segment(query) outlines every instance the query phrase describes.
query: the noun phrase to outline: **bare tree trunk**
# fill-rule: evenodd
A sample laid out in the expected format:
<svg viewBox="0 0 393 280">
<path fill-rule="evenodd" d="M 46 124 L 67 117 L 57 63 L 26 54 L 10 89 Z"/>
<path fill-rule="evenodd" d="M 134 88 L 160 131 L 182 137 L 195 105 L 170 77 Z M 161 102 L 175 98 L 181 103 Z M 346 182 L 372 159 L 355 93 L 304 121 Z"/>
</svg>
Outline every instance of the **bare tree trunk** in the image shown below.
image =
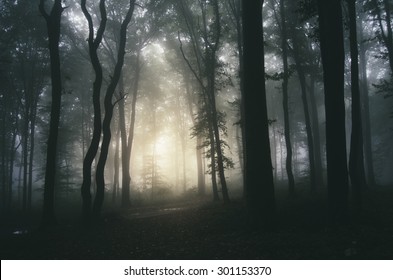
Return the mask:
<svg viewBox="0 0 393 280">
<path fill-rule="evenodd" d="M 104 172 L 111 138 L 111 134 L 110 125 L 113 114 L 114 105 L 112 103 L 112 98 L 121 75 L 125 55 L 126 35 L 128 25 L 131 20 L 133 13 L 135 4 L 135 0 L 130 0 L 129 4 L 129 8 L 120 28 L 120 38 L 117 61 L 113 75 L 106 91 L 104 102 L 105 114 L 102 127 L 103 131 L 103 139 L 101 147 L 101 151 L 97 166 L 96 175 L 97 190 L 93 206 L 93 214 L 96 219 L 100 218 L 102 206 L 104 200 L 105 184 Z"/>
<path fill-rule="evenodd" d="M 344 89 L 344 56 L 343 27 L 341 5 L 341 0 L 336 0 L 332 1 L 318 0 L 318 4 L 319 22 L 321 38 L 321 52 L 323 65 L 324 75 L 325 105 L 326 111 L 326 139 L 328 182 L 328 203 L 329 207 L 328 211 L 330 224 L 335 225 L 346 224 L 348 221 L 348 175 L 347 162 L 346 141 L 345 118 Z"/>
<path fill-rule="evenodd" d="M 308 100 L 307 96 L 306 83 L 306 79 L 303 67 L 301 60 L 299 56 L 299 47 L 297 43 L 297 38 L 294 38 L 293 42 L 294 52 L 294 56 L 296 64 L 296 67 L 301 87 L 302 95 L 301 93 L 302 98 L 303 108 L 305 119 L 306 131 L 309 156 L 310 183 L 310 190 L 315 191 L 317 186 L 316 179 L 315 157 L 314 148 L 314 141 L 312 132 L 311 119 L 309 111 Z M 296 30 L 293 29 L 291 31 L 293 35 Z"/>
<path fill-rule="evenodd" d="M 211 176 L 213 195 L 213 201 L 219 201 L 218 189 L 216 175 L 216 158 L 215 154 L 216 154 L 214 141 L 214 135 L 213 130 L 211 126 L 211 124 L 209 124 L 209 130 L 210 146 L 210 150 L 211 156 L 210 154 L 211 160 Z"/>
<path fill-rule="evenodd" d="M 322 161 L 321 150 L 321 146 L 320 135 L 319 122 L 317 106 L 315 98 L 315 75 L 312 73 L 310 76 L 310 88 L 309 92 L 310 100 L 311 115 L 312 121 L 311 123 L 312 125 L 314 145 L 315 157 L 315 166 L 316 182 L 317 186 L 324 186 L 323 173 Z"/>
<path fill-rule="evenodd" d="M 246 190 L 246 198 L 250 214 L 255 224 L 260 225 L 265 225 L 267 230 L 272 228 L 275 222 L 275 203 L 273 178 L 269 137 L 268 117 L 266 99 L 266 90 L 264 80 L 265 73 L 264 68 L 264 52 L 262 22 L 262 7 L 263 1 L 259 0 L 251 1 L 243 0 L 243 35 L 244 69 L 243 77 L 244 93 L 244 110 L 245 150 L 245 178 L 244 182 Z M 254 133 L 257 129 L 259 133 Z"/>
<path fill-rule="evenodd" d="M 28 210 L 31 210 L 32 203 L 33 179 L 33 170 L 35 142 L 35 130 L 36 116 L 37 110 L 38 94 L 36 94 L 36 101 L 35 99 L 32 105 L 32 109 L 30 117 L 31 118 L 30 123 L 30 147 L 29 164 L 29 168 L 28 187 Z"/>
<path fill-rule="evenodd" d="M 357 38 L 356 9 L 356 5 L 355 0 L 347 0 L 348 5 L 349 19 L 351 67 L 351 83 L 352 105 L 352 129 L 350 150 L 349 163 L 349 173 L 353 190 L 355 214 L 359 215 L 362 207 L 362 191 L 365 187 L 366 184 L 365 175 L 363 149 L 363 134 L 362 127 L 361 104 L 359 80 L 359 62 L 358 55 L 359 57 Z"/>
<path fill-rule="evenodd" d="M 198 193 L 200 196 L 204 196 L 206 191 L 205 182 L 205 176 L 203 168 L 203 154 L 202 149 L 204 148 L 200 148 L 202 143 L 202 140 L 200 136 L 197 136 L 197 141 L 196 153 L 198 176 L 197 174 L 198 189 Z"/>
<path fill-rule="evenodd" d="M 203 196 L 204 196 L 206 191 L 205 188 L 205 177 L 203 169 L 203 154 L 202 149 L 203 151 L 202 142 L 203 140 L 200 135 L 196 135 L 196 147 L 195 149 L 197 165 L 197 181 L 198 195 Z M 188 108 L 189 106 L 189 113 L 192 120 L 194 127 L 196 124 L 194 117 L 192 97 L 191 94 L 189 76 L 184 72 L 182 73 L 184 73 L 183 77 L 186 89 Z"/>
<path fill-rule="evenodd" d="M 375 181 L 374 166 L 372 148 L 371 127 L 370 116 L 369 99 L 369 95 L 367 77 L 367 68 L 366 51 L 365 42 L 363 42 L 363 38 L 362 21 L 358 21 L 359 25 L 359 31 L 360 39 L 359 37 L 360 45 L 359 43 L 360 49 L 359 56 L 360 60 L 361 84 L 361 103 L 363 106 L 363 117 L 364 147 L 364 152 L 367 175 L 368 185 L 373 187 L 376 183 Z"/>
<path fill-rule="evenodd" d="M 218 123 L 217 110 L 215 96 L 215 73 L 217 60 L 216 55 L 220 41 L 221 31 L 220 15 L 219 10 L 219 6 L 217 0 L 213 2 L 213 6 L 215 18 L 215 36 L 214 47 L 210 50 L 211 54 L 211 57 L 208 62 L 208 64 L 210 60 L 210 65 L 207 65 L 208 80 L 207 93 L 209 102 L 208 102 L 211 112 L 211 118 L 214 137 L 216 147 L 217 159 L 218 171 L 220 179 L 222 194 L 224 203 L 229 203 L 229 197 L 227 185 L 225 175 L 224 169 L 223 148 L 221 144 L 221 138 Z M 206 33 L 206 26 L 205 31 Z"/>
<path fill-rule="evenodd" d="M 49 41 L 50 62 L 52 87 L 52 100 L 47 148 L 47 152 L 45 176 L 44 195 L 42 227 L 49 226 L 55 224 L 56 222 L 54 207 L 55 184 L 56 172 L 56 161 L 57 149 L 58 131 L 60 118 L 62 85 L 61 79 L 59 46 L 60 34 L 60 29 L 61 15 L 64 9 L 61 0 L 55 0 L 49 15 L 45 10 L 45 0 L 40 0 L 39 9 L 41 13 L 46 21 Z"/>
<path fill-rule="evenodd" d="M 135 76 L 132 95 L 131 110 L 131 114 L 130 121 L 128 138 L 127 143 L 127 148 L 126 153 L 122 156 L 126 156 L 128 161 L 128 167 L 131 160 L 131 156 L 133 144 L 136 115 L 136 106 L 138 94 L 140 75 L 141 70 L 140 55 L 141 50 L 140 47 L 137 51 L 136 61 L 135 68 Z M 131 205 L 130 196 L 130 189 L 131 175 L 130 177 L 130 181 L 128 185 L 122 185 L 122 207 L 128 207 Z"/>
<path fill-rule="evenodd" d="M 286 156 L 286 170 L 288 178 L 288 183 L 289 191 L 290 195 L 293 195 L 295 191 L 295 185 L 293 172 L 292 167 L 292 147 L 290 135 L 289 109 L 288 100 L 289 102 L 288 91 L 289 70 L 288 63 L 288 55 L 287 38 L 286 21 L 285 16 L 284 1 L 280 0 L 281 26 L 281 45 L 282 49 L 283 69 L 283 84 L 282 82 L 283 98 L 284 124 L 284 134 L 285 138 L 287 155 Z"/>
<path fill-rule="evenodd" d="M 102 128 L 101 121 L 101 108 L 100 99 L 103 76 L 102 67 L 97 54 L 97 49 L 101 43 L 103 34 L 105 30 L 107 19 L 105 5 L 105 0 L 100 0 L 100 7 L 101 21 L 95 39 L 94 34 L 93 20 L 86 7 L 86 0 L 82 0 L 81 3 L 82 10 L 88 22 L 89 32 L 88 42 L 90 59 L 95 73 L 95 80 L 93 84 L 93 91 L 92 95 L 94 111 L 94 122 L 92 138 L 83 162 L 83 180 L 81 188 L 81 193 L 83 205 L 82 210 L 83 219 L 87 221 L 90 219 L 92 207 L 92 197 L 91 193 L 92 177 L 92 168 L 93 162 L 96 157 L 98 151 L 101 135 Z"/>
<path fill-rule="evenodd" d="M 120 151 L 119 153 L 120 147 L 120 125 L 119 123 L 116 137 L 115 151 L 114 158 L 114 173 L 113 188 L 112 201 L 113 205 L 116 205 L 117 198 L 118 194 L 119 186 L 119 163 Z"/>
<path fill-rule="evenodd" d="M 238 56 L 239 66 L 240 88 L 240 118 L 243 119 L 244 117 L 243 93 L 244 91 L 243 79 L 241 78 L 243 74 L 243 49 L 242 36 L 241 13 L 241 0 L 230 0 L 226 2 L 228 2 L 230 10 L 233 16 L 234 20 L 234 26 L 236 30 L 236 39 Z M 240 121 L 239 129 L 241 130 L 241 137 L 238 141 L 239 153 L 239 162 L 241 169 L 243 177 L 244 177 L 244 163 L 243 154 L 244 146 L 243 148 L 244 142 L 244 130 L 242 125 L 242 121 Z"/>
<path fill-rule="evenodd" d="M 129 207 L 130 205 L 129 191 L 131 178 L 130 175 L 130 159 L 128 156 L 128 142 L 126 129 L 125 116 L 125 112 L 124 108 L 125 104 L 125 100 L 122 98 L 119 102 L 118 106 L 119 110 L 119 123 L 121 139 L 122 169 L 122 207 Z M 119 89 L 120 95 L 124 95 L 123 75 L 121 74 L 118 87 Z"/>
<path fill-rule="evenodd" d="M 26 101 L 24 114 L 25 118 L 25 119 L 23 123 L 23 132 L 22 136 L 23 144 L 23 200 L 22 198 L 23 211 L 26 212 L 27 210 L 28 188 L 27 189 L 28 178 L 28 134 L 29 136 L 28 130 L 29 124 L 28 115 L 28 106 Z"/>
<path fill-rule="evenodd" d="M 14 171 L 15 157 L 16 151 L 18 147 L 15 147 L 16 143 L 17 133 L 18 121 L 18 117 L 17 117 L 19 109 L 17 107 L 15 114 L 14 120 L 15 122 L 15 126 L 12 137 L 10 150 L 9 161 L 9 173 L 8 180 L 9 180 L 8 184 L 8 188 L 6 200 L 6 208 L 11 208 L 13 195 L 13 185 Z"/>
</svg>

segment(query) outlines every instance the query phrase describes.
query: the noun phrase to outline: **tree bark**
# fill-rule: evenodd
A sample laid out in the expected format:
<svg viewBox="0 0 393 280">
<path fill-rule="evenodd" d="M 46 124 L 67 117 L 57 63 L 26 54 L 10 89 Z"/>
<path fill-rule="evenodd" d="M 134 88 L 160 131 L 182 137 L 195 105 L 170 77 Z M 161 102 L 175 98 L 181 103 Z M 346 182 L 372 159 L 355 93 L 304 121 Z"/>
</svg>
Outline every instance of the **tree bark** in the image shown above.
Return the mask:
<svg viewBox="0 0 393 280">
<path fill-rule="evenodd" d="M 289 108 L 288 101 L 289 101 L 288 92 L 289 71 L 288 64 L 288 57 L 287 36 L 287 32 L 285 14 L 284 1 L 280 0 L 281 27 L 281 44 L 283 64 L 283 81 L 282 85 L 283 95 L 283 99 L 284 125 L 284 134 L 285 138 L 287 155 L 286 156 L 286 170 L 288 179 L 288 183 L 289 191 L 290 195 L 294 195 L 295 189 L 295 184 L 293 172 L 292 167 L 292 147 L 290 133 Z"/>
<path fill-rule="evenodd" d="M 366 184 L 365 175 L 363 149 L 363 134 L 362 127 L 361 104 L 359 80 L 359 60 L 358 58 L 359 54 L 358 49 L 356 15 L 356 7 L 355 0 L 347 0 L 348 5 L 349 21 L 350 43 L 351 67 L 351 85 L 352 107 L 352 129 L 349 162 L 349 172 L 353 193 L 353 198 L 355 212 L 358 216 L 360 212 L 362 204 L 362 191 L 365 187 Z"/>
<path fill-rule="evenodd" d="M 81 1 L 82 10 L 88 22 L 89 30 L 88 44 L 91 63 L 95 73 L 95 80 L 93 84 L 93 90 L 92 97 L 94 112 L 94 122 L 92 138 L 83 162 L 83 180 L 81 188 L 82 204 L 83 202 L 82 211 L 83 219 L 87 221 L 90 219 L 92 206 L 91 183 L 92 185 L 92 165 L 98 151 L 100 141 L 102 128 L 101 119 L 101 108 L 100 99 L 103 76 L 102 67 L 97 54 L 98 47 L 101 43 L 103 34 L 105 30 L 107 19 L 105 5 L 105 0 L 100 0 L 100 5 L 101 21 L 95 39 L 94 36 L 94 30 L 92 18 L 86 8 L 86 0 Z"/>
<path fill-rule="evenodd" d="M 347 161 L 346 142 L 345 119 L 344 88 L 344 51 L 341 0 L 336 0 L 330 1 L 318 0 L 318 7 L 320 34 L 321 54 L 322 55 L 325 99 L 326 123 L 326 141 L 328 192 L 328 208 L 329 221 L 331 225 L 347 224 L 348 220 L 348 178 Z"/>
<path fill-rule="evenodd" d="M 308 155 L 309 160 L 310 180 L 310 187 L 311 191 L 315 191 L 317 186 L 316 177 L 315 159 L 314 146 L 314 139 L 312 131 L 311 120 L 308 102 L 306 84 L 306 77 L 303 64 L 301 58 L 299 54 L 300 50 L 300 47 L 298 42 L 299 38 L 295 36 L 296 32 L 295 28 L 291 28 L 291 32 L 293 37 L 293 54 L 296 66 L 296 71 L 297 71 L 301 88 L 301 95 L 305 120 L 307 138 L 307 142 L 309 157 Z"/>
<path fill-rule="evenodd" d="M 128 137 L 127 142 L 127 149 L 125 155 L 128 161 L 128 167 L 131 160 L 131 156 L 133 144 L 136 115 L 136 106 L 138 94 L 140 76 L 141 68 L 140 57 L 141 47 L 137 51 L 136 61 L 135 68 L 135 77 L 133 87 L 131 107 L 131 113 L 129 129 Z M 122 207 L 128 208 L 131 204 L 130 197 L 130 182 L 128 185 L 122 185 Z M 130 177 L 130 181 L 131 183 L 131 175 Z"/>
<path fill-rule="evenodd" d="M 93 206 L 93 214 L 95 219 L 99 218 L 101 214 L 102 206 L 104 200 L 105 184 L 104 172 L 111 138 L 111 134 L 110 125 L 113 114 L 114 105 L 112 103 L 112 99 L 119 80 L 121 75 L 122 69 L 124 62 L 126 41 L 127 39 L 126 34 L 129 22 L 130 22 L 133 14 L 135 4 L 135 0 L 129 0 L 129 8 L 120 28 L 120 39 L 116 64 L 113 75 L 106 91 L 104 102 L 105 114 L 102 126 L 103 136 L 101 147 L 101 151 L 97 165 L 96 174 L 96 178 L 97 190 Z"/>
<path fill-rule="evenodd" d="M 113 176 L 114 176 L 113 182 L 113 186 L 112 201 L 113 205 L 116 205 L 117 198 L 118 194 L 119 186 L 119 169 L 120 145 L 120 125 L 119 123 L 116 136 L 116 140 L 114 158 L 114 172 Z"/>
<path fill-rule="evenodd" d="M 121 150 L 122 158 L 121 156 L 122 168 L 122 197 L 121 202 L 122 200 L 121 206 L 125 208 L 130 207 L 130 202 L 129 193 L 131 177 L 130 176 L 130 159 L 128 156 L 128 143 L 126 127 L 125 118 L 125 111 L 124 109 L 125 105 L 125 101 L 123 97 L 119 102 L 118 106 L 119 110 L 119 121 L 121 140 Z M 124 93 L 123 76 L 121 73 L 118 86 L 121 97 Z"/>
<path fill-rule="evenodd" d="M 374 162 L 373 157 L 372 147 L 371 126 L 370 117 L 369 98 L 369 94 L 367 78 L 367 70 L 366 49 L 365 44 L 363 41 L 363 31 L 361 27 L 361 21 L 359 21 L 360 46 L 359 50 L 360 50 L 359 54 L 361 75 L 361 103 L 363 106 L 363 118 L 364 146 L 364 152 L 367 174 L 367 182 L 368 186 L 375 186 Z"/>
<path fill-rule="evenodd" d="M 309 90 L 310 102 L 312 125 L 312 133 L 314 142 L 315 160 L 315 170 L 316 182 L 317 186 L 324 186 L 323 172 L 322 159 L 321 150 L 320 129 L 319 122 L 317 105 L 315 97 L 315 74 L 311 73 L 310 76 L 310 88 Z"/>
<path fill-rule="evenodd" d="M 254 1 L 242 0 L 243 12 L 242 16 L 243 22 L 243 37 L 244 71 L 243 75 L 244 87 L 244 106 L 245 154 L 244 160 L 245 168 L 245 175 L 244 180 L 247 204 L 250 210 L 250 214 L 256 224 L 265 226 L 271 229 L 275 221 L 275 207 L 274 188 L 269 137 L 268 119 L 266 99 L 266 92 L 264 80 L 265 73 L 264 68 L 264 52 L 262 22 L 262 7 L 263 1 L 259 0 Z M 258 133 L 254 133 L 257 129 Z"/>
<path fill-rule="evenodd" d="M 52 225 L 56 223 L 54 204 L 56 170 L 57 143 L 58 137 L 58 131 L 60 118 L 62 85 L 61 81 L 60 58 L 59 49 L 60 31 L 61 15 L 64 9 L 61 0 L 55 0 L 49 15 L 44 8 L 46 0 L 40 0 L 39 9 L 46 22 L 49 42 L 50 62 L 52 89 L 52 99 L 48 139 L 47 146 L 44 192 L 43 212 L 42 225 L 44 227 Z"/>
<path fill-rule="evenodd" d="M 221 31 L 220 15 L 219 10 L 219 6 L 217 0 L 213 1 L 213 6 L 215 18 L 215 37 L 214 46 L 207 53 L 211 52 L 211 56 L 207 63 L 211 65 L 207 65 L 208 81 L 207 91 L 209 104 L 211 112 L 211 118 L 214 137 L 216 147 L 217 159 L 218 172 L 219 176 L 224 204 L 229 202 L 229 197 L 227 185 L 225 175 L 223 157 L 223 152 L 221 142 L 221 138 L 218 123 L 217 110 L 215 96 L 215 75 L 217 60 L 216 55 L 220 41 Z M 207 39 L 206 23 L 205 25 L 205 36 Z"/>
</svg>

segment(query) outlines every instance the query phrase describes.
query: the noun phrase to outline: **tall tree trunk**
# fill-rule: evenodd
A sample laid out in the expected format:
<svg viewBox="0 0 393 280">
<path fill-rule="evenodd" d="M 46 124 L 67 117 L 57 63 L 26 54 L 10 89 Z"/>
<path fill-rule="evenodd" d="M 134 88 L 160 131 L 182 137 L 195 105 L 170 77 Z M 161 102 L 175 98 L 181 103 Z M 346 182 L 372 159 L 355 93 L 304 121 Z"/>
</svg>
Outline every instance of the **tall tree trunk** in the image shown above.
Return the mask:
<svg viewBox="0 0 393 280">
<path fill-rule="evenodd" d="M 367 173 L 367 182 L 369 186 L 373 186 L 377 183 L 375 182 L 374 165 L 372 149 L 371 126 L 370 118 L 369 97 L 367 74 L 367 67 L 366 52 L 367 50 L 365 46 L 366 43 L 363 40 L 363 33 L 362 22 L 360 19 L 359 24 L 359 29 L 358 27 L 360 37 L 359 40 L 360 52 L 359 52 L 361 79 L 360 84 L 361 82 L 361 103 L 363 106 L 363 122 L 364 151 L 365 161 Z"/>
<path fill-rule="evenodd" d="M 363 151 L 363 134 L 362 127 L 361 104 L 359 81 L 359 60 L 358 58 L 359 54 L 358 49 L 357 34 L 356 11 L 356 7 L 355 0 L 347 0 L 348 5 L 349 19 L 350 44 L 351 66 L 351 84 L 352 106 L 352 129 L 350 150 L 349 163 L 349 173 L 353 192 L 355 213 L 359 214 L 361 210 L 362 194 L 362 190 L 366 186 Z"/>
<path fill-rule="evenodd" d="M 347 163 L 346 142 L 345 119 L 344 88 L 344 51 L 341 0 L 336 0 L 330 1 L 318 0 L 318 7 L 322 61 L 323 63 L 326 118 L 326 145 L 327 163 L 329 220 L 332 225 L 345 224 L 348 222 L 348 176 Z"/>
<path fill-rule="evenodd" d="M 196 145 L 195 149 L 197 165 L 197 181 L 198 195 L 200 196 L 204 196 L 205 194 L 205 177 L 203 169 L 203 161 L 202 142 L 203 140 L 199 134 L 197 134 L 196 137 Z M 185 71 L 183 72 L 183 77 L 186 89 L 188 107 L 189 109 L 189 113 L 193 123 L 193 126 L 197 125 L 196 124 L 195 118 L 193 110 L 192 94 L 190 88 L 190 84 L 189 77 Z"/>
<path fill-rule="evenodd" d="M 201 137 L 197 135 L 196 146 L 195 153 L 196 151 L 197 169 L 197 177 L 198 189 L 198 193 L 200 196 L 204 196 L 206 191 L 205 182 L 205 177 L 203 169 L 203 154 L 201 146 L 202 145 L 202 141 Z"/>
<path fill-rule="evenodd" d="M 315 191 L 317 186 L 316 179 L 315 157 L 314 148 L 314 142 L 311 123 L 311 119 L 310 115 L 307 95 L 306 82 L 306 78 L 302 62 L 299 54 L 300 50 L 298 43 L 298 38 L 295 37 L 296 32 L 295 28 L 292 28 L 291 31 L 293 38 L 293 53 L 296 65 L 296 71 L 297 71 L 301 88 L 301 94 L 305 119 L 306 131 L 309 156 L 310 183 L 311 190 Z"/>
<path fill-rule="evenodd" d="M 314 142 L 315 160 L 315 172 L 316 182 L 317 186 L 324 186 L 323 173 L 321 147 L 320 133 L 318 113 L 317 105 L 315 97 L 315 74 L 311 73 L 310 76 L 310 87 L 309 91 L 310 101 L 311 114 L 312 122 L 311 121 L 312 127 L 312 133 Z"/>
<path fill-rule="evenodd" d="M 119 123 L 116 137 L 115 149 L 114 158 L 114 171 L 113 188 L 112 201 L 113 205 L 116 205 L 117 197 L 118 197 L 119 183 L 119 169 L 120 145 L 120 125 Z"/>
<path fill-rule="evenodd" d="M 141 49 L 138 49 L 137 52 L 135 67 L 135 77 L 134 81 L 132 94 L 131 111 L 129 130 L 127 142 L 127 152 L 122 156 L 126 156 L 128 161 L 128 167 L 131 160 L 131 156 L 133 144 L 136 115 L 136 106 L 138 94 L 140 75 L 141 70 L 140 59 L 140 55 Z M 128 208 L 131 204 L 130 197 L 130 184 L 122 186 L 122 207 Z M 131 181 L 131 175 L 130 177 L 130 183 Z"/>
<path fill-rule="evenodd" d="M 219 201 L 218 189 L 216 175 L 217 175 L 216 170 L 216 155 L 214 134 L 211 123 L 210 125 L 209 123 L 209 136 L 210 140 L 211 166 L 211 177 L 212 185 L 213 197 L 213 201 Z"/>
<path fill-rule="evenodd" d="M 207 65 L 208 81 L 207 91 L 210 109 L 211 109 L 212 125 L 214 134 L 214 138 L 216 147 L 218 172 L 220 179 L 222 194 L 224 203 L 229 203 L 229 197 L 224 168 L 223 149 L 221 142 L 221 138 L 219 129 L 218 125 L 218 121 L 216 101 L 215 92 L 215 72 L 217 64 L 217 59 L 216 55 L 220 41 L 221 31 L 220 15 L 219 10 L 218 0 L 213 1 L 213 6 L 215 18 L 215 38 L 214 45 L 211 50 L 211 56 L 208 62 L 211 65 Z M 206 28 L 205 33 L 206 35 Z"/>
<path fill-rule="evenodd" d="M 97 154 L 100 142 L 102 128 L 101 121 L 101 108 L 100 99 L 103 76 L 102 67 L 97 54 L 97 49 L 101 43 L 103 34 L 105 30 L 107 19 L 105 5 L 105 0 L 100 0 L 100 7 L 101 21 L 95 39 L 94 34 L 93 20 L 86 7 L 86 0 L 82 0 L 81 3 L 82 10 L 87 21 L 88 21 L 89 31 L 88 43 L 89 49 L 89 54 L 92 66 L 95 73 L 95 80 L 93 84 L 92 103 L 93 101 L 94 114 L 93 135 L 83 162 L 83 179 L 81 188 L 82 204 L 83 202 L 82 211 L 83 220 L 89 221 L 91 215 L 92 201 L 91 189 L 92 181 L 92 166 Z"/>
<path fill-rule="evenodd" d="M 286 156 L 286 170 L 288 178 L 288 183 L 289 191 L 290 195 L 293 195 L 295 191 L 295 185 L 293 172 L 292 167 L 292 146 L 290 136 L 289 106 L 288 103 L 289 99 L 288 94 L 288 85 L 289 77 L 288 58 L 287 35 L 286 21 L 285 16 L 284 0 L 280 0 L 281 27 L 281 42 L 283 65 L 283 81 L 282 85 L 283 95 L 283 99 L 284 125 L 284 134 L 285 138 L 287 155 Z"/>
<path fill-rule="evenodd" d="M 125 56 L 126 34 L 129 22 L 131 21 L 132 15 L 134 10 L 135 0 L 129 0 L 129 8 L 120 28 L 120 39 L 117 60 L 113 75 L 106 91 L 104 102 L 105 114 L 102 126 L 103 134 L 103 139 L 101 147 L 101 151 L 97 166 L 96 175 L 97 190 L 93 206 L 93 215 L 97 220 L 100 216 L 104 199 L 105 187 L 105 182 L 104 173 L 111 137 L 110 125 L 113 114 L 113 110 L 114 106 L 112 102 L 113 95 L 117 86 L 121 74 Z"/>
<path fill-rule="evenodd" d="M 125 109 L 124 111 L 125 104 L 125 100 L 122 98 L 119 102 L 118 109 L 119 107 L 119 123 L 121 139 L 121 150 L 122 158 L 121 156 L 122 164 L 122 201 L 121 205 L 126 208 L 130 206 L 130 202 L 129 193 L 131 177 L 130 176 L 130 160 L 128 156 L 128 143 L 125 119 Z M 121 74 L 119 81 L 119 86 L 118 86 L 120 94 L 124 95 L 123 75 Z"/>
<path fill-rule="evenodd" d="M 151 179 L 151 198 L 154 199 L 156 193 L 155 193 L 157 185 L 156 184 L 157 180 L 156 179 L 156 133 L 156 110 L 155 101 L 153 101 L 152 112 L 153 125 L 152 130 L 153 147 L 152 148 L 151 167 L 151 175 L 150 173 Z"/>
<path fill-rule="evenodd" d="M 61 90 L 62 88 L 61 79 L 59 46 L 60 34 L 60 29 L 61 15 L 64 9 L 61 0 L 55 0 L 49 15 L 45 9 L 45 0 L 40 0 L 39 9 L 41 13 L 46 21 L 49 43 L 50 61 L 52 88 L 52 99 L 48 139 L 47 146 L 47 151 L 45 175 L 44 194 L 42 227 L 49 226 L 55 224 L 56 222 L 54 207 L 55 184 L 56 172 L 56 161 L 57 149 L 58 131 L 60 118 L 61 102 Z"/>
<path fill-rule="evenodd" d="M 213 83 L 211 86 L 213 89 L 209 99 L 211 114 L 211 124 L 214 136 L 212 138 L 214 143 L 217 156 L 216 160 L 217 160 L 218 173 L 219 175 L 222 193 L 224 203 L 229 203 L 229 196 L 226 181 L 224 167 L 223 159 L 223 155 L 219 129 L 218 126 L 218 121 L 216 105 L 215 100 L 214 85 L 214 74 L 212 74 L 213 77 L 211 82 Z"/>
<path fill-rule="evenodd" d="M 8 194 L 7 185 L 8 177 L 7 179 L 8 168 L 8 164 L 7 155 L 8 151 L 7 147 L 8 139 L 6 131 L 8 130 L 6 119 L 9 117 L 8 106 L 6 98 L 3 96 L 1 96 L 2 105 L 1 109 L 2 117 L 1 123 L 2 123 L 1 127 L 2 131 L 1 138 L 1 150 L 0 154 L 1 158 L 1 189 L 2 193 L 1 200 L 0 212 L 7 211 L 7 200 Z M 10 150 L 13 150 L 13 147 L 10 147 Z"/>
<path fill-rule="evenodd" d="M 15 157 L 16 151 L 18 147 L 19 146 L 15 147 L 16 143 L 17 134 L 18 120 L 18 115 L 19 107 L 16 108 L 14 119 L 15 125 L 12 137 L 11 144 L 9 152 L 10 152 L 9 159 L 9 173 L 8 180 L 9 180 L 8 184 L 8 188 L 6 200 L 6 209 L 11 208 L 12 204 L 13 192 L 14 166 L 15 162 Z"/>
<path fill-rule="evenodd" d="M 26 99 L 24 114 L 25 120 L 24 118 L 23 127 L 23 133 L 22 137 L 23 143 L 23 197 L 22 201 L 23 205 L 23 211 L 27 213 L 28 190 L 28 186 L 27 188 L 28 182 L 28 140 L 29 132 L 28 134 L 29 126 L 29 112 L 27 103 Z"/>
<path fill-rule="evenodd" d="M 256 224 L 265 225 L 270 229 L 275 222 L 275 207 L 274 188 L 269 137 L 268 119 L 266 97 L 266 90 L 264 80 L 265 73 L 264 68 L 264 52 L 262 22 L 262 0 L 257 0 L 253 1 L 243 0 L 243 12 L 242 16 L 243 22 L 243 37 L 244 69 L 243 77 L 244 93 L 244 110 L 245 150 L 244 165 L 245 163 L 245 179 L 244 181 L 246 193 L 247 204 L 250 210 L 250 215 L 253 217 Z M 259 133 L 254 133 L 257 129 Z"/>
<path fill-rule="evenodd" d="M 274 159 L 274 181 L 276 184 L 277 180 L 277 172 L 278 168 L 277 155 L 277 148 L 276 135 L 276 131 L 274 123 L 272 124 L 273 140 L 273 152 L 272 152 Z"/>
<path fill-rule="evenodd" d="M 234 26 L 236 29 L 236 39 L 238 56 L 239 68 L 238 68 L 240 80 L 240 116 L 242 120 L 244 117 L 243 108 L 244 110 L 243 102 L 244 90 L 243 79 L 241 78 L 243 74 L 243 49 L 242 36 L 241 11 L 241 0 L 231 0 L 228 1 L 230 8 L 232 14 L 234 19 Z M 244 177 L 243 156 L 242 158 L 244 147 L 244 130 L 242 124 L 241 126 L 242 121 L 241 120 L 239 128 L 241 131 L 241 137 L 238 141 L 239 153 L 239 161 L 243 177 Z"/>
<path fill-rule="evenodd" d="M 33 165 L 34 159 L 35 139 L 35 127 L 36 119 L 37 103 L 36 101 L 34 105 L 33 103 L 32 113 L 31 111 L 30 130 L 30 151 L 29 158 L 28 187 L 28 188 L 27 208 L 30 212 L 32 204 L 33 178 Z"/>
</svg>

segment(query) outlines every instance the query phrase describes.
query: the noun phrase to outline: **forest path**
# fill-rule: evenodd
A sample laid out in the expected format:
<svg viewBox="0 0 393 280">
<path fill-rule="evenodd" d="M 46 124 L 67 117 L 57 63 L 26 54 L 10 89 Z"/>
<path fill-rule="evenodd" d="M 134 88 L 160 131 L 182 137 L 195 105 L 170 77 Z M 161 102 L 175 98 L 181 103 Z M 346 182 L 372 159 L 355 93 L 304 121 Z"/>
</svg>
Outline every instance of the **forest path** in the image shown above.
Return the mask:
<svg viewBox="0 0 393 280">
<path fill-rule="evenodd" d="M 147 218 L 154 217 L 176 213 L 180 213 L 184 211 L 195 209 L 195 210 L 204 207 L 210 203 L 210 201 L 204 200 L 195 200 L 197 201 L 181 202 L 172 202 L 164 204 L 150 205 L 135 207 L 129 209 L 122 212 L 121 215 L 123 217 L 130 220 Z"/>
</svg>

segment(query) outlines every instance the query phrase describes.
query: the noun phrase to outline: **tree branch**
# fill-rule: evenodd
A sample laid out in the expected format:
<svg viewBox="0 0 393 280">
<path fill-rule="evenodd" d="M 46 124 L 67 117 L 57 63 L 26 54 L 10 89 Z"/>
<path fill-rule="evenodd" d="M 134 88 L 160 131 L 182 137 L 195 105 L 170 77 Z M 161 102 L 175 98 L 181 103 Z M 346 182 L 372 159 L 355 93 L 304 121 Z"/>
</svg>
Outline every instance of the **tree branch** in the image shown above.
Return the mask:
<svg viewBox="0 0 393 280">
<path fill-rule="evenodd" d="M 205 90 L 205 84 L 204 86 L 203 82 L 198 75 L 185 55 L 183 48 L 183 46 L 182 42 L 180 38 L 180 32 L 178 32 L 178 39 L 180 43 L 180 50 L 182 54 L 183 58 L 186 62 L 189 68 L 192 72 L 195 77 L 203 89 Z"/>
</svg>

